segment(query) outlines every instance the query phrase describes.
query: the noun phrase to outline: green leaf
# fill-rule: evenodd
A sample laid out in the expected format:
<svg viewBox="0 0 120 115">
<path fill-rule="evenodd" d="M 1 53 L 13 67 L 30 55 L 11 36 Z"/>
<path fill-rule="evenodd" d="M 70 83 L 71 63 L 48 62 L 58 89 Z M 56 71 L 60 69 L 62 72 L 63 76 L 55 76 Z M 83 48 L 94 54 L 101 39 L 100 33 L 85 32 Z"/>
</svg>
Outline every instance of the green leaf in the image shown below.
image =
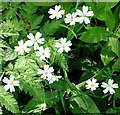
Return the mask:
<svg viewBox="0 0 120 115">
<path fill-rule="evenodd" d="M 108 46 L 107 48 L 107 45 L 106 45 L 102 47 L 101 54 L 100 53 L 101 59 L 104 65 L 108 65 L 110 62 L 111 61 L 116 57 L 114 56 L 116 56 L 114 52 L 112 51 L 111 50 Z"/>
<path fill-rule="evenodd" d="M 35 107 L 40 103 L 37 102 L 35 98 L 32 98 L 27 104 L 24 108 L 23 111 L 23 113 L 30 112 L 28 111 L 35 109 L 33 108 L 37 108 Z"/>
<path fill-rule="evenodd" d="M 118 2 L 120 0 L 117 0 L 113 2 L 99 2 L 96 4 L 96 8 L 99 9 L 101 9 L 105 11 L 109 10 L 115 6 Z"/>
<path fill-rule="evenodd" d="M 5 54 L 3 59 L 6 61 L 10 61 L 15 59 L 17 56 L 16 52 L 10 48 L 5 50 Z"/>
<path fill-rule="evenodd" d="M 115 22 L 116 24 L 114 14 L 109 10 L 107 11 L 104 12 L 106 13 L 103 13 L 105 20 L 104 18 L 105 23 L 110 30 L 113 31 L 115 27 Z"/>
<path fill-rule="evenodd" d="M 87 111 L 90 113 L 100 113 L 100 112 L 95 103 L 92 99 L 92 97 L 91 99 L 88 95 L 84 95 L 84 100 L 87 105 Z"/>
<path fill-rule="evenodd" d="M 40 25 L 44 16 L 44 15 L 39 16 L 35 15 L 34 14 L 31 18 L 31 25 L 30 23 L 31 27 L 31 30 L 36 29 L 40 26 L 37 25 Z"/>
<path fill-rule="evenodd" d="M 51 6 L 57 4 L 57 2 L 49 2 L 45 1 L 47 2 L 40 1 L 42 2 L 38 1 L 40 2 L 34 2 L 31 4 L 38 6 Z M 49 1 L 50 0 L 48 0 L 48 1 Z"/>
<path fill-rule="evenodd" d="M 41 84 L 39 83 L 33 82 L 36 81 L 32 78 L 28 76 L 23 76 L 25 77 L 22 76 L 19 81 L 20 81 L 20 88 L 26 92 L 24 93 L 29 93 L 30 95 L 34 97 L 38 100 L 41 101 L 39 100 L 43 101 L 43 100 L 44 94 L 43 96 L 44 93 L 42 87 L 41 89 Z"/>
<path fill-rule="evenodd" d="M 118 38 L 109 37 L 109 43 L 113 52 L 118 56 L 120 57 L 120 44 L 118 40 Z"/>
<path fill-rule="evenodd" d="M 119 57 L 114 64 L 112 68 L 114 72 L 115 71 L 120 71 L 120 57 Z"/>
<path fill-rule="evenodd" d="M 26 61 L 25 56 L 21 56 L 23 57 L 19 57 L 16 61 L 15 65 L 15 69 L 21 72 L 25 71 L 27 68 L 26 63 L 27 59 Z"/>
<path fill-rule="evenodd" d="M 87 106 L 83 99 L 81 98 L 83 97 L 78 96 L 74 98 L 74 101 L 78 104 L 79 108 L 81 108 L 85 110 L 83 111 L 87 111 Z"/>
<path fill-rule="evenodd" d="M 80 38 L 80 40 L 81 40 L 88 43 L 96 43 L 101 41 L 105 39 L 106 37 L 106 32 L 104 28 L 100 27 L 92 27 L 89 29 L 85 32 L 84 32 Z"/>
<path fill-rule="evenodd" d="M 43 34 L 48 35 L 52 35 L 57 31 L 60 26 L 61 22 L 61 20 L 57 21 L 56 20 L 51 22 L 47 21 L 45 24 L 40 30 Z"/>
<path fill-rule="evenodd" d="M 19 113 L 19 108 L 17 104 L 17 102 L 11 93 L 5 91 L 2 87 L 1 85 L 0 88 L 0 103 L 5 106 L 5 108 L 13 113 Z"/>
</svg>

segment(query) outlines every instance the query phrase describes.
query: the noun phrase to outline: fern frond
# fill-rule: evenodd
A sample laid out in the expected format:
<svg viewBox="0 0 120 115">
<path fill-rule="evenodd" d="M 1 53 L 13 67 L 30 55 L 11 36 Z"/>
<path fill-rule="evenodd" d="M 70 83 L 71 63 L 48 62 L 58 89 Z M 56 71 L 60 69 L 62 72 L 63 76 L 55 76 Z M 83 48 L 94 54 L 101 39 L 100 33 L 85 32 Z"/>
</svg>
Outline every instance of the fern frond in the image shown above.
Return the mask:
<svg viewBox="0 0 120 115">
<path fill-rule="evenodd" d="M 5 91 L 1 85 L 0 87 L 0 102 L 2 105 L 3 106 L 4 105 L 6 109 L 14 113 L 19 113 L 19 108 L 17 104 L 17 102 L 11 93 Z"/>
</svg>

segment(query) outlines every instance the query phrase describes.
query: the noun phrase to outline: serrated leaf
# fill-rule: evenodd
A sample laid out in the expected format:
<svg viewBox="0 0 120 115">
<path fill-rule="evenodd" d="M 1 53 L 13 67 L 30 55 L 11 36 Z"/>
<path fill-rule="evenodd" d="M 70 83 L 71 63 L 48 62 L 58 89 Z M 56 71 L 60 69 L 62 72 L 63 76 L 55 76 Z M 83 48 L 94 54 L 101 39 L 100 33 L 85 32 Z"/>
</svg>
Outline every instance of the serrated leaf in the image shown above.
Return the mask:
<svg viewBox="0 0 120 115">
<path fill-rule="evenodd" d="M 57 31 L 60 26 L 61 22 L 61 20 L 57 21 L 53 21 L 51 22 L 47 21 L 45 24 L 40 30 L 43 34 L 48 35 L 52 35 Z"/>
<path fill-rule="evenodd" d="M 81 40 L 88 43 L 97 43 L 105 39 L 106 37 L 106 32 L 104 28 L 100 27 L 92 27 L 89 29 L 84 33 L 82 35 L 80 38 L 80 40 Z"/>
<path fill-rule="evenodd" d="M 30 23 L 31 27 L 31 30 L 36 29 L 40 26 L 36 26 L 41 24 L 39 23 L 41 23 L 44 16 L 44 15 L 39 16 L 35 15 L 34 14 L 31 18 L 31 25 Z"/>
<path fill-rule="evenodd" d="M 17 102 L 11 93 L 5 91 L 2 87 L 1 85 L 0 88 L 0 103 L 5 106 L 5 108 L 13 113 L 19 113 L 19 108 L 17 104 Z"/>
<path fill-rule="evenodd" d="M 42 89 L 40 84 L 39 83 L 35 83 L 33 79 L 27 76 L 25 77 L 20 78 L 19 82 L 20 80 L 20 85 L 21 87 L 20 88 L 25 91 L 25 92 L 30 94 L 30 95 L 34 97 L 40 101 L 41 100 L 42 102 L 43 97 L 42 93 L 43 95 L 43 89 Z"/>
</svg>

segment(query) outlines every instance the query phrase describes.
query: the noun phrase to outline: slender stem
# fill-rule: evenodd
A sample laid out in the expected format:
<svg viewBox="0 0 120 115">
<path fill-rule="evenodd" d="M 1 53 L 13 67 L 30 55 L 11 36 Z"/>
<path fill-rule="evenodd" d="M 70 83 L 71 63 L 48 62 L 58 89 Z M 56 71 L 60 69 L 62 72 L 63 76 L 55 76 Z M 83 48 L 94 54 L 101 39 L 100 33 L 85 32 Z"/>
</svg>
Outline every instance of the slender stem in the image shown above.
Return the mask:
<svg viewBox="0 0 120 115">
<path fill-rule="evenodd" d="M 61 25 L 61 26 L 70 30 L 76 38 L 77 40 L 77 36 L 74 31 L 70 28 L 62 24 Z"/>
<path fill-rule="evenodd" d="M 3 76 L 4 76 L 5 72 L 5 69 L 0 77 L 0 81 L 1 81 Z"/>
</svg>

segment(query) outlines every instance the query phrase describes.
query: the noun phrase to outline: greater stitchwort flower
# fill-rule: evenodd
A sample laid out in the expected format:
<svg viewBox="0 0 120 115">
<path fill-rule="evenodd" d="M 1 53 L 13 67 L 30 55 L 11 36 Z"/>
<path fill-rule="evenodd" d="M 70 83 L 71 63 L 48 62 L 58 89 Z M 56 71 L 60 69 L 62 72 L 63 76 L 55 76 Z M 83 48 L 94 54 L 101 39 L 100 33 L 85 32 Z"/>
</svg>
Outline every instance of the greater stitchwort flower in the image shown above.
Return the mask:
<svg viewBox="0 0 120 115">
<path fill-rule="evenodd" d="M 50 52 L 49 48 L 45 48 L 45 50 L 42 46 L 37 49 L 40 50 L 36 52 L 36 56 L 39 56 L 40 58 L 40 60 L 45 60 L 46 58 L 50 58 Z"/>
<path fill-rule="evenodd" d="M 50 19 L 54 19 L 54 18 L 58 19 L 62 18 L 62 14 L 63 16 L 65 11 L 63 10 L 61 10 L 61 6 L 59 5 L 55 5 L 55 10 L 51 8 L 49 9 L 48 13 L 52 15 L 49 16 Z"/>
<path fill-rule="evenodd" d="M 60 43 L 56 43 L 55 46 L 57 49 L 58 47 L 58 52 L 61 53 L 64 51 L 67 52 L 71 50 L 70 47 L 72 45 L 71 41 L 66 41 L 66 38 L 61 38 Z"/>
<path fill-rule="evenodd" d="M 32 33 L 28 33 L 30 34 L 26 36 L 31 40 L 29 40 L 26 42 L 28 46 L 30 46 L 34 45 L 34 50 L 37 50 L 39 47 L 38 43 L 39 44 L 44 44 L 44 38 L 41 38 L 42 34 L 39 32 L 38 31 L 35 35 L 35 37 Z"/>
<path fill-rule="evenodd" d="M 53 70 L 54 71 L 53 67 L 49 67 L 49 65 L 44 65 L 44 70 L 42 69 L 38 69 L 38 70 L 37 74 L 41 74 L 41 78 L 46 79 L 47 79 L 51 78 L 52 74 Z"/>
<path fill-rule="evenodd" d="M 77 21 L 81 23 L 85 22 L 85 24 L 91 23 L 90 22 L 89 16 L 90 17 L 94 16 L 94 15 L 93 11 L 88 11 L 88 6 L 83 6 L 82 9 L 82 11 L 78 9 L 76 11 L 76 15 L 80 16 L 79 17 L 79 19 Z"/>
<path fill-rule="evenodd" d="M 15 90 L 14 86 L 19 86 L 19 81 L 18 80 L 14 80 L 14 76 L 12 75 L 10 75 L 10 79 L 9 79 L 6 77 L 4 77 L 2 81 L 7 84 L 4 86 L 5 91 L 8 91 L 10 88 L 10 92 L 15 92 Z"/>
<path fill-rule="evenodd" d="M 87 85 L 86 84 L 86 89 L 91 89 L 91 91 L 96 90 L 96 88 L 98 88 L 99 83 L 95 83 L 97 82 L 97 80 L 93 78 L 91 81 L 90 79 L 86 81 Z"/>
<path fill-rule="evenodd" d="M 79 21 L 79 18 L 75 17 L 77 16 L 76 13 L 71 13 L 73 14 L 68 13 L 66 16 L 65 20 L 64 18 L 65 23 L 69 23 L 71 26 L 74 25 L 75 25 L 75 23 Z"/>
<path fill-rule="evenodd" d="M 18 42 L 19 46 L 15 46 L 15 51 L 18 52 L 18 55 L 23 55 L 25 53 L 23 52 L 29 53 L 30 49 L 29 47 L 28 49 L 28 46 L 26 42 L 24 44 L 23 40 L 19 41 Z"/>
<path fill-rule="evenodd" d="M 107 92 L 110 92 L 110 94 L 114 94 L 115 92 L 114 88 L 118 88 L 118 84 L 117 83 L 113 84 L 114 80 L 113 79 L 109 79 L 108 82 L 109 83 L 102 82 L 102 83 L 101 87 L 105 88 L 103 91 L 105 95 Z"/>
<path fill-rule="evenodd" d="M 55 76 L 53 75 L 48 78 L 47 79 L 49 83 L 50 84 L 56 81 L 59 81 L 60 78 L 62 78 L 62 76 Z"/>
</svg>

